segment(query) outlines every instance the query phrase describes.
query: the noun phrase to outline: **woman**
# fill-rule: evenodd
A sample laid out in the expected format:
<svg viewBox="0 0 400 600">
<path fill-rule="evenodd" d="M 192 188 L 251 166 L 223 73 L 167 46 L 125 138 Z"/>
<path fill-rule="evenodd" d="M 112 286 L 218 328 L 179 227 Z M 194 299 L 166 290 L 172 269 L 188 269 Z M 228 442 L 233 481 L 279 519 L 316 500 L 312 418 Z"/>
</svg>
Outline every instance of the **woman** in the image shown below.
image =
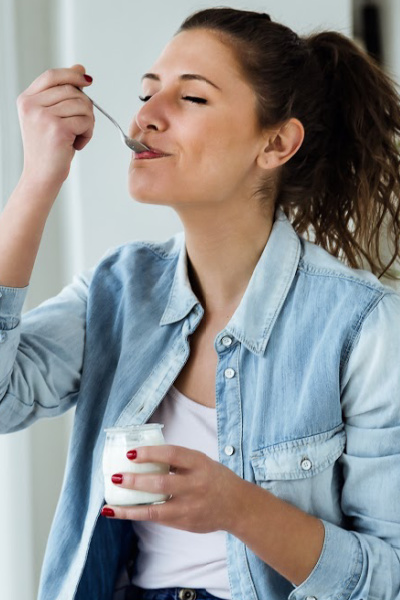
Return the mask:
<svg viewBox="0 0 400 600">
<path fill-rule="evenodd" d="M 368 261 L 375 274 L 387 272 L 399 254 L 399 158 L 395 143 L 400 129 L 399 99 L 385 75 L 344 36 L 328 32 L 303 38 L 263 14 L 211 8 L 188 19 L 143 79 L 143 106 L 133 120 L 130 134 L 151 147 L 150 153 L 133 155 L 129 173 L 130 194 L 142 202 L 171 205 L 181 218 L 185 233 L 165 243 L 133 243 L 114 250 L 94 269 L 20 321 L 21 308 L 43 228 L 75 152 L 85 147 L 93 132 L 92 106 L 79 89 L 92 81 L 82 66 L 46 72 L 18 99 L 26 157 L 22 177 L 1 217 L 1 430 L 14 431 L 43 416 L 57 415 L 76 404 L 77 408 L 64 485 L 48 545 L 39 598 L 137 598 L 152 599 L 198 598 L 267 599 L 400 599 L 400 369 L 400 298 L 371 274 L 351 268 Z M 105 426 L 150 422 L 164 422 L 167 446 L 131 448 L 127 456 L 137 462 L 158 461 L 172 466 L 168 476 L 113 474 L 114 485 L 171 495 L 165 504 L 133 507 L 103 506 L 102 456 Z M 386 232 L 391 257 L 385 259 L 379 242 Z M 317 246 L 298 235 L 309 230 Z M 346 259 L 350 268 L 322 249 Z"/>
</svg>

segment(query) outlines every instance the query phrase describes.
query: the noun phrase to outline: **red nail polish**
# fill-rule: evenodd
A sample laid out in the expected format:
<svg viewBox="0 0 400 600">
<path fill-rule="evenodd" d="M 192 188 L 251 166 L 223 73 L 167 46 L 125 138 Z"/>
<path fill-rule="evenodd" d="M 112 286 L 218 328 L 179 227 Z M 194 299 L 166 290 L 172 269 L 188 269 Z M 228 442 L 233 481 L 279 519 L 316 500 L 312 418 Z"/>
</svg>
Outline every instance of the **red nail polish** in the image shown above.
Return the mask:
<svg viewBox="0 0 400 600">
<path fill-rule="evenodd" d="M 87 82 L 91 83 L 93 80 L 93 79 L 90 75 L 84 74 L 84 77 Z"/>
<path fill-rule="evenodd" d="M 110 508 L 106 507 L 104 507 L 101 512 L 102 516 L 109 517 L 114 517 L 115 515 L 114 511 Z"/>
<path fill-rule="evenodd" d="M 128 451 L 126 455 L 128 459 L 132 460 L 136 459 L 137 455 L 137 451 L 135 450 L 130 450 L 132 451 Z"/>
<path fill-rule="evenodd" d="M 112 482 L 116 484 L 121 484 L 123 481 L 123 475 L 121 474 L 113 474 L 111 480 L 112 478 Z"/>
</svg>

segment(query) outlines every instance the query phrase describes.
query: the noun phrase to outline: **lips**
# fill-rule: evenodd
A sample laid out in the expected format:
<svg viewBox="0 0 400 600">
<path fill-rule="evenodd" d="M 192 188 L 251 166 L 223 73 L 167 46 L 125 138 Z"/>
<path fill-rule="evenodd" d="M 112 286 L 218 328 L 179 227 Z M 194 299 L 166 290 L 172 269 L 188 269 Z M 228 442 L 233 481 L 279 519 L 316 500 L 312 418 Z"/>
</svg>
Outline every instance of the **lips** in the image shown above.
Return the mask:
<svg viewBox="0 0 400 600">
<path fill-rule="evenodd" d="M 151 147 L 147 144 L 144 144 L 150 149 L 139 153 L 135 153 L 135 158 L 141 159 L 150 158 L 159 158 L 169 156 L 171 155 L 160 149 Z"/>
</svg>

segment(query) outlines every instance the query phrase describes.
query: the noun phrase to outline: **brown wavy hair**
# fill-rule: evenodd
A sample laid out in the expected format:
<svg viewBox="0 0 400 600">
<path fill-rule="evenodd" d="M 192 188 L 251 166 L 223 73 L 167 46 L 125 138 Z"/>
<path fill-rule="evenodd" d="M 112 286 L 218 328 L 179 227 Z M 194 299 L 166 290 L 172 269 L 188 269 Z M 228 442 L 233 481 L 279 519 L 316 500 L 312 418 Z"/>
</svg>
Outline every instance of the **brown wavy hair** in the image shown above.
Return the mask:
<svg viewBox="0 0 400 600">
<path fill-rule="evenodd" d="M 244 76 L 256 93 L 259 124 L 265 130 L 282 124 L 294 117 L 301 121 L 305 130 L 305 138 L 299 150 L 281 169 L 275 196 L 276 205 L 281 207 L 298 233 L 304 235 L 353 267 L 369 267 L 377 276 L 388 275 L 395 278 L 394 271 L 390 269 L 400 254 L 400 137 L 400 99 L 394 83 L 373 60 L 344 35 L 328 31 L 300 37 L 288 27 L 272 21 L 268 14 L 225 8 L 215 8 L 196 12 L 185 20 L 178 32 L 199 28 L 211 30 L 233 50 Z M 270 194 L 270 185 L 266 183 L 261 192 L 266 199 Z"/>
</svg>

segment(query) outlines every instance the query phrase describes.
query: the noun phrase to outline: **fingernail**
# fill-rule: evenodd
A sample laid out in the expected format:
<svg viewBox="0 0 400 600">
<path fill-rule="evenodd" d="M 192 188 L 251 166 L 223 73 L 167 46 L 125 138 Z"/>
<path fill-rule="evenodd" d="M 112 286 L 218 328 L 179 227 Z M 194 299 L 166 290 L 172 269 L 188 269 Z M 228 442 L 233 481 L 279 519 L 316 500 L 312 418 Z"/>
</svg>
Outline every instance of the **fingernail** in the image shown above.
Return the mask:
<svg viewBox="0 0 400 600">
<path fill-rule="evenodd" d="M 87 82 L 91 83 L 93 80 L 93 79 L 90 75 L 84 74 L 84 77 Z"/>
<path fill-rule="evenodd" d="M 104 507 L 101 512 L 101 515 L 107 517 L 114 517 L 115 515 L 114 511 L 110 508 L 106 507 Z"/>
<path fill-rule="evenodd" d="M 113 474 L 111 480 L 112 478 L 112 482 L 116 484 L 121 484 L 123 481 L 123 475 L 121 474 Z"/>
<path fill-rule="evenodd" d="M 132 451 L 128 451 L 126 455 L 128 459 L 132 460 L 136 459 L 137 455 L 137 451 L 135 450 L 130 450 Z"/>
</svg>

